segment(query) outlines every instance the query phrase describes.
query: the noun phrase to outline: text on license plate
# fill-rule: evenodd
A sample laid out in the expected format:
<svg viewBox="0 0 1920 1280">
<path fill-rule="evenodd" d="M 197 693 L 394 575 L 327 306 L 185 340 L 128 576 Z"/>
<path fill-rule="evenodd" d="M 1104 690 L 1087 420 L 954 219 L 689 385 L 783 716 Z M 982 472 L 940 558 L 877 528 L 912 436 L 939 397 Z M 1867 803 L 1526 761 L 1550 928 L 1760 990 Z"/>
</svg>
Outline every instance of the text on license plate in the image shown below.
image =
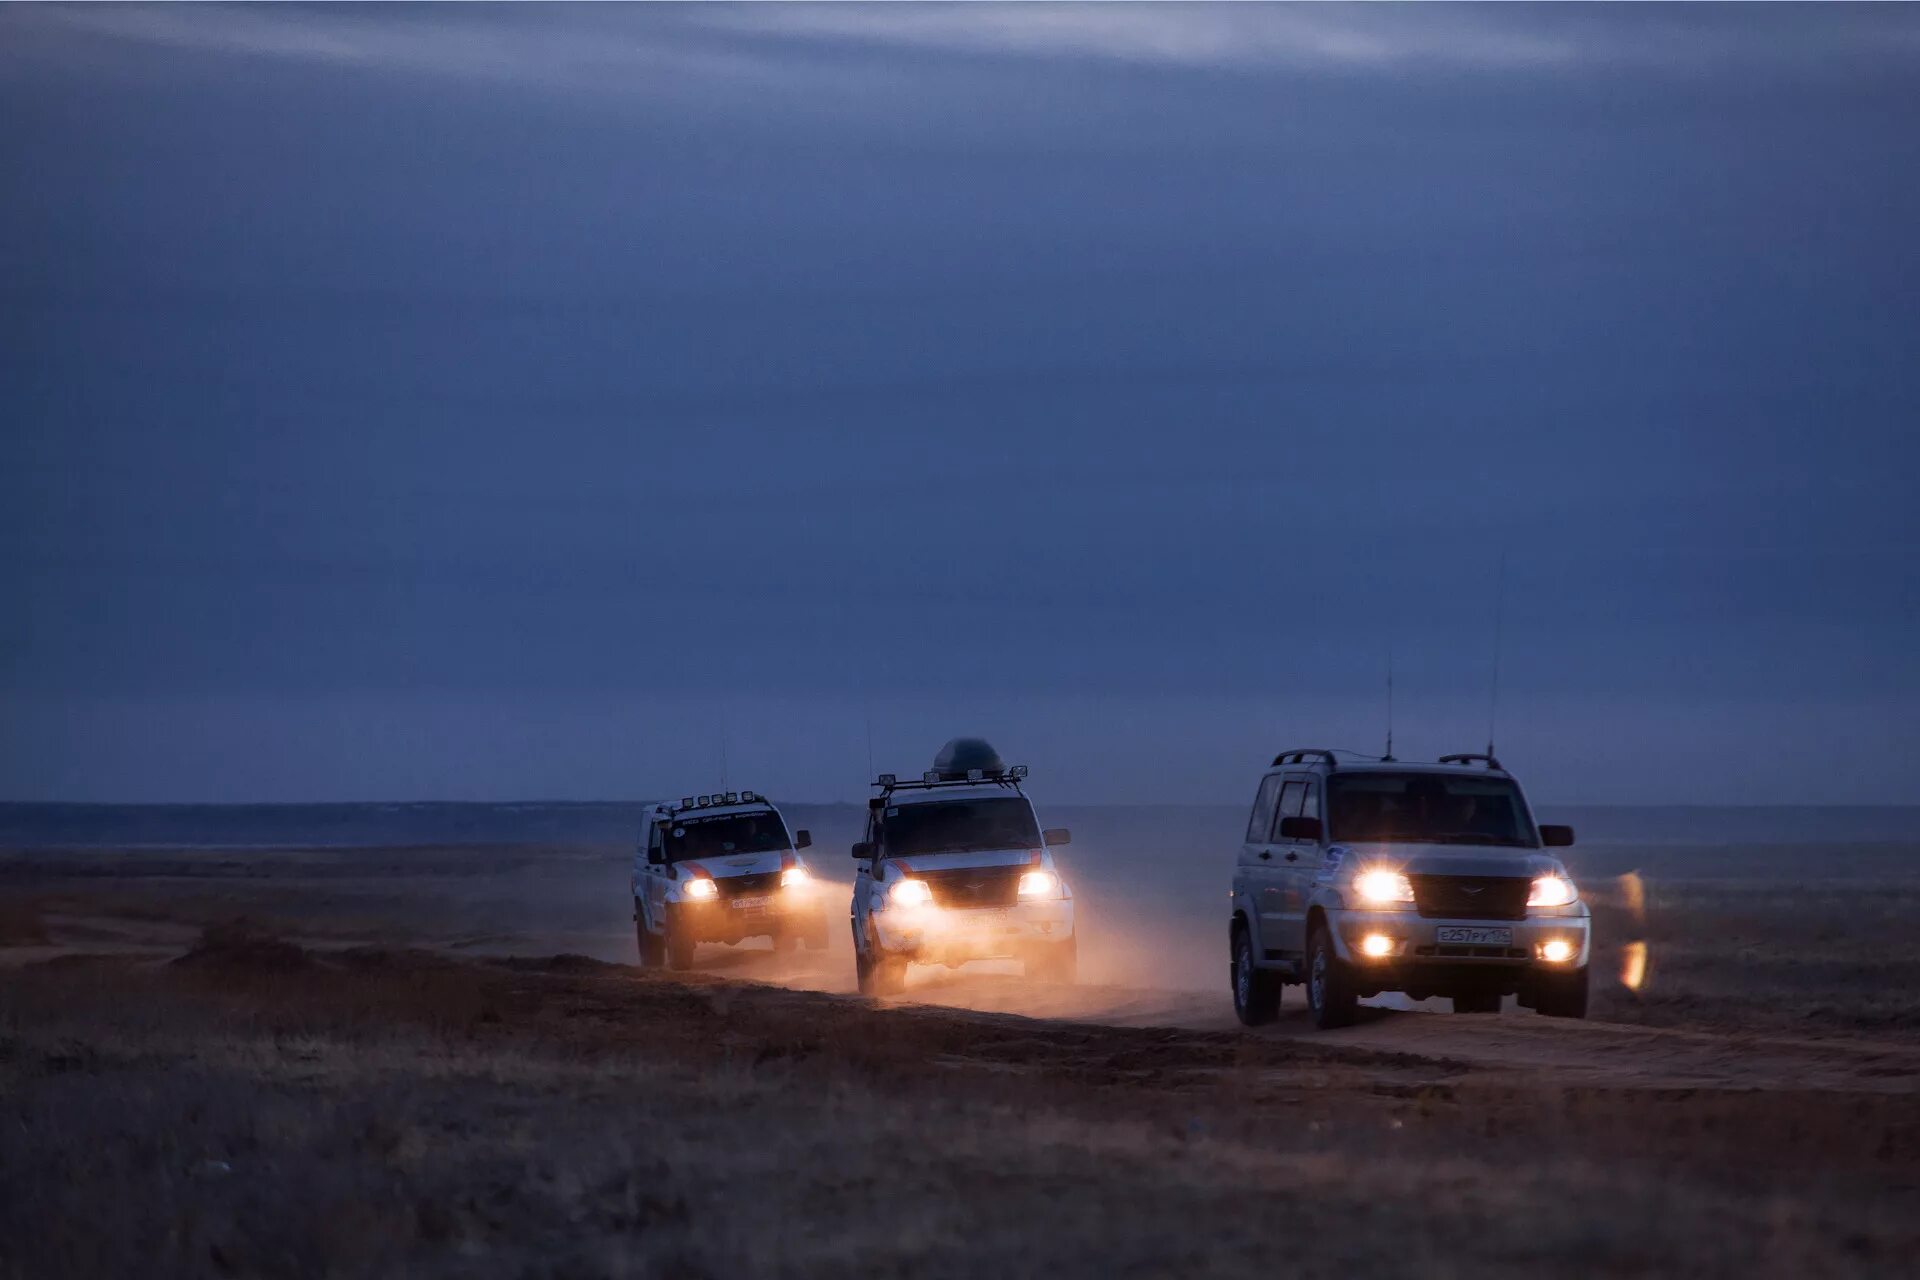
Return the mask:
<svg viewBox="0 0 1920 1280">
<path fill-rule="evenodd" d="M 1436 942 L 1443 944 L 1460 944 L 1510 946 L 1512 939 L 1512 928 L 1494 927 L 1439 926 L 1436 930 Z"/>
<path fill-rule="evenodd" d="M 740 910 L 750 910 L 763 909 L 769 907 L 773 900 L 771 896 L 760 896 L 758 897 L 747 897 L 732 899 L 730 904 L 733 909 Z"/>
</svg>

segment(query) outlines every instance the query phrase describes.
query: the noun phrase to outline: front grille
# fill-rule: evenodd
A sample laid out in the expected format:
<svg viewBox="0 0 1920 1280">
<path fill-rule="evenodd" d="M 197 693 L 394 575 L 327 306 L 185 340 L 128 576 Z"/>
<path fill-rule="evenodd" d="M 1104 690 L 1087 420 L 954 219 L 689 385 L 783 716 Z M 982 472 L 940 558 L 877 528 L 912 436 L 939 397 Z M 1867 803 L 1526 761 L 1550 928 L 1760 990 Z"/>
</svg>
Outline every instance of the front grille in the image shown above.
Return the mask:
<svg viewBox="0 0 1920 1280">
<path fill-rule="evenodd" d="M 781 870 L 722 877 L 716 877 L 716 886 L 722 897 L 733 897 L 758 891 L 770 891 L 778 887 Z"/>
<path fill-rule="evenodd" d="M 1019 879 L 1028 868 L 1023 865 L 948 869 L 915 873 L 915 877 L 928 883 L 934 904 L 946 908 L 968 909 L 1012 906 L 1017 902 Z"/>
<path fill-rule="evenodd" d="M 1431 944 L 1415 946 L 1415 955 L 1422 957 L 1499 959 L 1527 959 L 1528 953 L 1521 948 L 1457 944 Z"/>
<path fill-rule="evenodd" d="M 1531 878 L 1476 876 L 1410 875 L 1417 909 L 1421 917 L 1514 920 L 1524 919 L 1531 886 Z"/>
</svg>

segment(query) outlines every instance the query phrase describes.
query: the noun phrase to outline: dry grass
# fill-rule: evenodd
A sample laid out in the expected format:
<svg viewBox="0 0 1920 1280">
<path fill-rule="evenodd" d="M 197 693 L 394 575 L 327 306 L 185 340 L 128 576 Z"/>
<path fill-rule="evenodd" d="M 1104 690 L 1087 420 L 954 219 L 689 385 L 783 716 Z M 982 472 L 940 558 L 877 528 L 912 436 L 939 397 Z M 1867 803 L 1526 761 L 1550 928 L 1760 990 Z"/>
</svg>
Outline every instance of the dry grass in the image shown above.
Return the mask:
<svg viewBox="0 0 1920 1280">
<path fill-rule="evenodd" d="M 858 1000 L 696 978 L 678 983 L 579 958 L 485 963 L 375 948 L 317 955 L 247 929 L 211 930 L 182 963 L 156 965 L 118 956 L 17 969 L 0 978 L 0 1272 L 12 1276 L 140 1274 L 878 1275 L 1271 1273 L 1278 1262 L 1309 1276 L 1417 1269 L 1425 1274 L 1644 1273 L 1839 1275 L 1904 1272 L 1913 1247 L 1920 1120 L 1910 1097 L 1668 1096 L 1472 1078 L 1455 1065 L 1328 1044 L 1030 1021 L 928 1008 L 878 1009 Z"/>
</svg>

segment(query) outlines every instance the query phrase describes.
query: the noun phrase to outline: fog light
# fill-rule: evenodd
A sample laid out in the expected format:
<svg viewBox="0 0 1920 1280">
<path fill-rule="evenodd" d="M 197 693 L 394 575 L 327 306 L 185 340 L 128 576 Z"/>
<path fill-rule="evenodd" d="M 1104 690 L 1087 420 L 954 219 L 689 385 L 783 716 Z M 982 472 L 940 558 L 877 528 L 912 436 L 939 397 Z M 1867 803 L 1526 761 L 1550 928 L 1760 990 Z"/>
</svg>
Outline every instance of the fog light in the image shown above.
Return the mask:
<svg viewBox="0 0 1920 1280">
<path fill-rule="evenodd" d="M 1360 949 L 1363 955 L 1373 958 L 1387 957 L 1393 954 L 1396 944 L 1394 939 L 1386 935 L 1378 934 L 1368 934 L 1361 939 Z"/>
<path fill-rule="evenodd" d="M 1575 950 L 1573 943 L 1565 939 L 1555 938 L 1543 942 L 1538 950 L 1540 958 L 1549 963 L 1564 963 L 1574 958 Z"/>
</svg>

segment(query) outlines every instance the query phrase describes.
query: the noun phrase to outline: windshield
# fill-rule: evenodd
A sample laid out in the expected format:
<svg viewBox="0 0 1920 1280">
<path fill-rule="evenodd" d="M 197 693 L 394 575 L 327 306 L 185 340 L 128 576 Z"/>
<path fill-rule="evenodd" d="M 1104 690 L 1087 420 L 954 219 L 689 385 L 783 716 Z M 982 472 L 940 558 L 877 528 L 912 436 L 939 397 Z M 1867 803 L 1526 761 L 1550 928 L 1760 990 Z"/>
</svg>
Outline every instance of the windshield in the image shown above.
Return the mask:
<svg viewBox="0 0 1920 1280">
<path fill-rule="evenodd" d="M 773 811 L 760 813 L 678 821 L 664 830 L 667 861 L 676 862 L 687 859 L 723 857 L 727 855 L 788 850 L 791 845 L 781 817 Z"/>
<path fill-rule="evenodd" d="M 883 830 L 883 855 L 890 857 L 949 852 L 1040 848 L 1043 844 L 1030 803 L 1022 797 L 1010 796 L 892 806 L 885 811 Z"/>
<path fill-rule="evenodd" d="M 1331 839 L 1344 842 L 1445 843 L 1538 847 L 1538 840 L 1516 786 L 1508 779 L 1415 773 L 1334 773 L 1328 780 Z"/>
</svg>

